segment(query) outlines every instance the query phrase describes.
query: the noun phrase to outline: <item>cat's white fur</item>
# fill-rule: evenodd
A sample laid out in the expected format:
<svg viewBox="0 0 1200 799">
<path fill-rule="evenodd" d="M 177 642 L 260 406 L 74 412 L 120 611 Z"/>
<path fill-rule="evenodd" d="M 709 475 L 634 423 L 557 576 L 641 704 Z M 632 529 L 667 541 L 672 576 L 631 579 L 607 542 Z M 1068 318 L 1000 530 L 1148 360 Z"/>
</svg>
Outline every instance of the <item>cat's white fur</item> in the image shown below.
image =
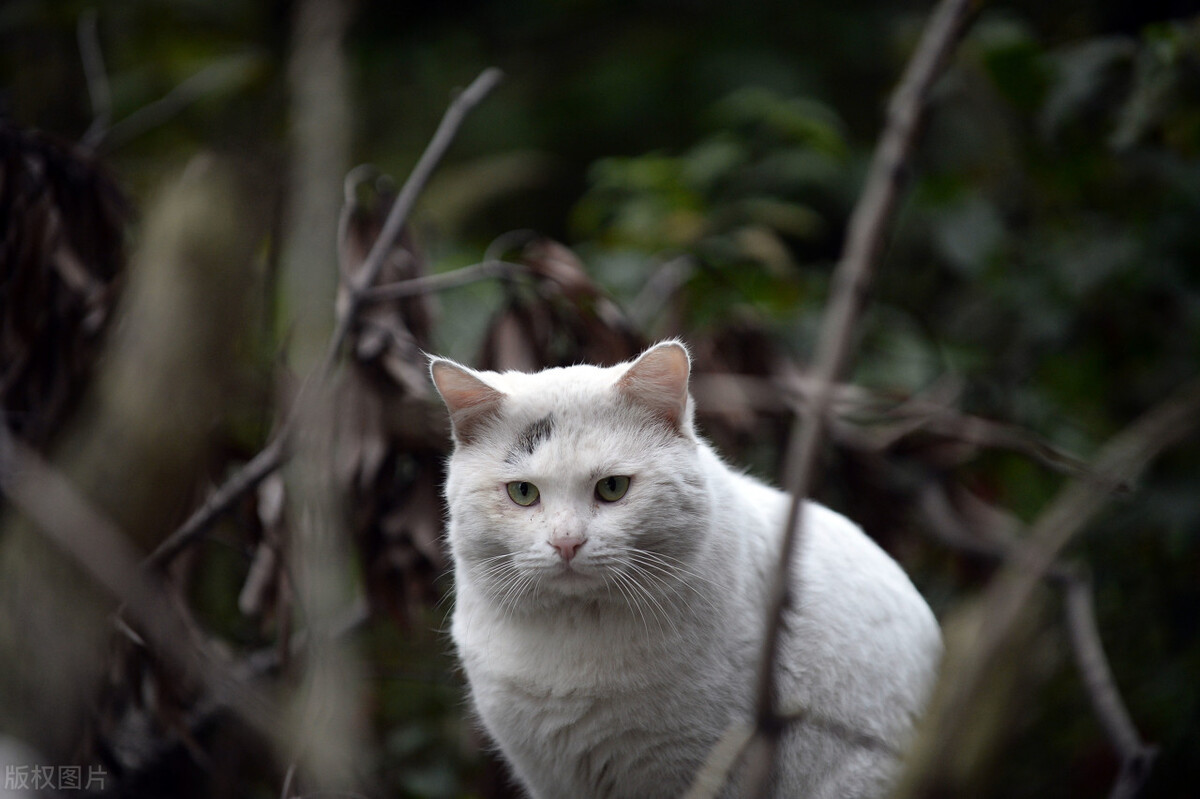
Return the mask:
<svg viewBox="0 0 1200 799">
<path fill-rule="evenodd" d="M 767 591 L 789 502 L 788 495 L 727 466 L 693 430 L 686 350 L 678 342 L 664 342 L 633 363 L 607 368 L 576 366 L 532 374 L 476 372 L 441 358 L 431 362 L 434 381 L 451 411 L 456 442 L 445 485 L 457 592 L 451 630 L 479 717 L 528 793 L 537 799 L 677 797 L 684 793 L 709 752 L 731 723 L 751 720 L 755 668 L 761 655 Z M 943 646 L 934 616 L 901 569 L 851 521 L 822 506 L 808 502 L 803 511 L 805 530 L 793 569 L 796 603 L 788 610 L 777 675 L 779 706 L 805 714 L 785 732 L 773 784 L 776 797 L 865 797 L 883 794 L 933 683 Z M 594 485 L 609 474 L 632 477 L 626 496 L 611 504 L 597 499 Z M 514 503 L 505 488 L 512 481 L 528 481 L 539 488 L 540 500 L 528 508 Z M 586 539 L 569 561 L 555 544 L 565 536 Z M 736 781 L 724 795 L 738 796 Z"/>
</svg>

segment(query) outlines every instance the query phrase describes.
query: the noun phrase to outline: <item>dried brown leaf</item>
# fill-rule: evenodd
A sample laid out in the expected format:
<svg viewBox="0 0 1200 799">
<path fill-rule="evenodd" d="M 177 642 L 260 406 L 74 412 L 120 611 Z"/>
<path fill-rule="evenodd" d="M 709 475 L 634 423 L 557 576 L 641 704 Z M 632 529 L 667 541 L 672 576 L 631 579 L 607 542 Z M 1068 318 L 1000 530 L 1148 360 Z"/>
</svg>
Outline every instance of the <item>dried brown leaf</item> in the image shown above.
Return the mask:
<svg viewBox="0 0 1200 799">
<path fill-rule="evenodd" d="M 124 268 L 123 233 L 129 209 L 115 182 L 97 161 L 45 133 L 21 130 L 0 120 L 0 219 L 5 220 L 0 242 L 0 399 L 6 423 L 17 434 L 36 447 L 43 447 L 73 408 L 91 374 L 104 325 L 110 314 L 118 276 Z"/>
</svg>

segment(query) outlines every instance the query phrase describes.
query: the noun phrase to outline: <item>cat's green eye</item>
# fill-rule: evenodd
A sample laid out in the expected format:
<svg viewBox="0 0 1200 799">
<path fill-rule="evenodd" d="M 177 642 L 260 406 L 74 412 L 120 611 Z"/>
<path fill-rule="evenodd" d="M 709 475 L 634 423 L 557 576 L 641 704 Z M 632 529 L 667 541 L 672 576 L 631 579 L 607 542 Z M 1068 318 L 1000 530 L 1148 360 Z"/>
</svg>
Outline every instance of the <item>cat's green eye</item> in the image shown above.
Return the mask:
<svg viewBox="0 0 1200 799">
<path fill-rule="evenodd" d="M 518 505 L 527 507 L 533 505 L 538 501 L 540 494 L 538 488 L 532 483 L 525 481 L 514 481 L 507 484 L 507 491 L 510 498 Z"/>
<path fill-rule="evenodd" d="M 630 478 L 627 476 L 609 476 L 598 481 L 596 485 L 596 496 L 601 500 L 607 502 L 614 502 L 622 498 L 626 493 L 630 484 Z"/>
</svg>

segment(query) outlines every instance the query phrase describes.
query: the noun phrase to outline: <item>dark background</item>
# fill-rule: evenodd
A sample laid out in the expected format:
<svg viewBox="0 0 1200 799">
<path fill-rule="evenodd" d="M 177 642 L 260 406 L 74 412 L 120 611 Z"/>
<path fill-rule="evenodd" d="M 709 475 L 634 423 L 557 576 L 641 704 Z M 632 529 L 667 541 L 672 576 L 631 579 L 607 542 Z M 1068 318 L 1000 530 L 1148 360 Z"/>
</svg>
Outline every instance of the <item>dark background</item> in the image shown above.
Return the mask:
<svg viewBox="0 0 1200 799">
<path fill-rule="evenodd" d="M 694 345 L 703 372 L 768 375 L 781 358 L 807 363 L 846 223 L 894 87 L 930 7 L 913 2 L 358 2 L 345 43 L 352 118 L 350 163 L 370 162 L 402 182 L 451 98 L 488 65 L 504 69 L 506 81 L 472 114 L 417 209 L 411 238 L 431 272 L 479 262 L 490 242 L 511 229 L 533 229 L 578 252 L 598 290 L 633 314 L 639 338 L 681 335 Z M 929 123 L 910 170 L 911 182 L 861 329 L 853 383 L 886 396 L 906 397 L 950 385 L 958 411 L 1009 424 L 1082 458 L 1199 370 L 1200 354 L 1200 20 L 1190 2 L 987 3 L 934 92 Z M 109 141 L 97 155 L 130 201 L 125 239 L 135 249 L 154 190 L 199 151 L 214 151 L 242 163 L 255 184 L 253 211 L 271 231 L 287 204 L 289 3 L 171 0 L 96 4 L 10 0 L 0 5 L 0 112 L 7 124 L 79 142 L 94 120 L 75 32 L 81 14 L 94 7 L 118 123 L 202 72 L 204 91 L 166 118 Z M 1190 797 L 1200 780 L 1200 451 L 1194 438 L 1171 450 L 1079 537 L 1066 555 L 1093 575 L 1100 632 L 1134 722 L 1146 740 L 1161 747 L 1145 796 Z M 991 572 L 925 538 L 908 512 L 912 486 L 945 480 L 1029 523 L 1066 479 L 1028 456 L 992 447 L 955 447 L 952 437 L 908 437 L 865 453 L 841 439 L 827 453 L 818 496 L 860 522 L 906 565 L 941 617 L 978 592 Z M 467 721 L 435 598 L 447 587 L 427 563 L 426 590 L 406 593 L 401 622 L 379 609 L 361 636 L 369 680 L 372 795 L 467 796 L 499 790 Z M 1087 704 L 1052 597 L 1027 655 L 1034 664 L 988 776 L 972 796 L 1105 796 L 1118 764 Z M 276 628 L 244 617 L 234 601 L 248 571 L 254 536 L 230 523 L 199 551 L 188 580 L 187 601 L 206 630 L 240 652 L 271 643 Z M 438 295 L 427 347 L 475 363 L 497 355 L 497 324 L 523 300 L 492 282 Z M 713 411 L 700 420 L 732 460 L 776 478 L 784 423 L 779 413 Z M 287 314 L 266 280 L 258 338 L 239 352 L 247 417 L 255 417 L 287 338 L 276 321 Z M 689 254 L 692 269 L 669 300 L 639 306 L 639 292 L 663 262 Z M 242 460 L 260 446 L 271 420 L 235 418 L 222 432 L 226 460 Z M 231 795 L 278 796 L 278 770 L 238 763 L 247 776 Z M 578 350 L 554 338 L 529 348 L 542 363 L 569 358 Z M 367 574 L 375 554 L 360 552 Z"/>
</svg>

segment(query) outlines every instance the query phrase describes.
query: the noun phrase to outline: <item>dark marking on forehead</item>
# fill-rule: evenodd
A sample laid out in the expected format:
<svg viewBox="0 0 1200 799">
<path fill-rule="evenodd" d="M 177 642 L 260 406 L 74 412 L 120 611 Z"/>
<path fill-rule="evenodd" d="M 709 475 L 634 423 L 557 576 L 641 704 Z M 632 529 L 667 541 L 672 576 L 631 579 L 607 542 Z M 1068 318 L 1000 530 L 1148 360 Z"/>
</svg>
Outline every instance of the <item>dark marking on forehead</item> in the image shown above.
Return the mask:
<svg viewBox="0 0 1200 799">
<path fill-rule="evenodd" d="M 513 463 L 522 455 L 531 455 L 537 447 L 550 437 L 554 429 L 554 422 L 553 415 L 548 415 L 529 424 L 519 433 L 516 441 L 506 458 L 506 462 Z"/>
</svg>

